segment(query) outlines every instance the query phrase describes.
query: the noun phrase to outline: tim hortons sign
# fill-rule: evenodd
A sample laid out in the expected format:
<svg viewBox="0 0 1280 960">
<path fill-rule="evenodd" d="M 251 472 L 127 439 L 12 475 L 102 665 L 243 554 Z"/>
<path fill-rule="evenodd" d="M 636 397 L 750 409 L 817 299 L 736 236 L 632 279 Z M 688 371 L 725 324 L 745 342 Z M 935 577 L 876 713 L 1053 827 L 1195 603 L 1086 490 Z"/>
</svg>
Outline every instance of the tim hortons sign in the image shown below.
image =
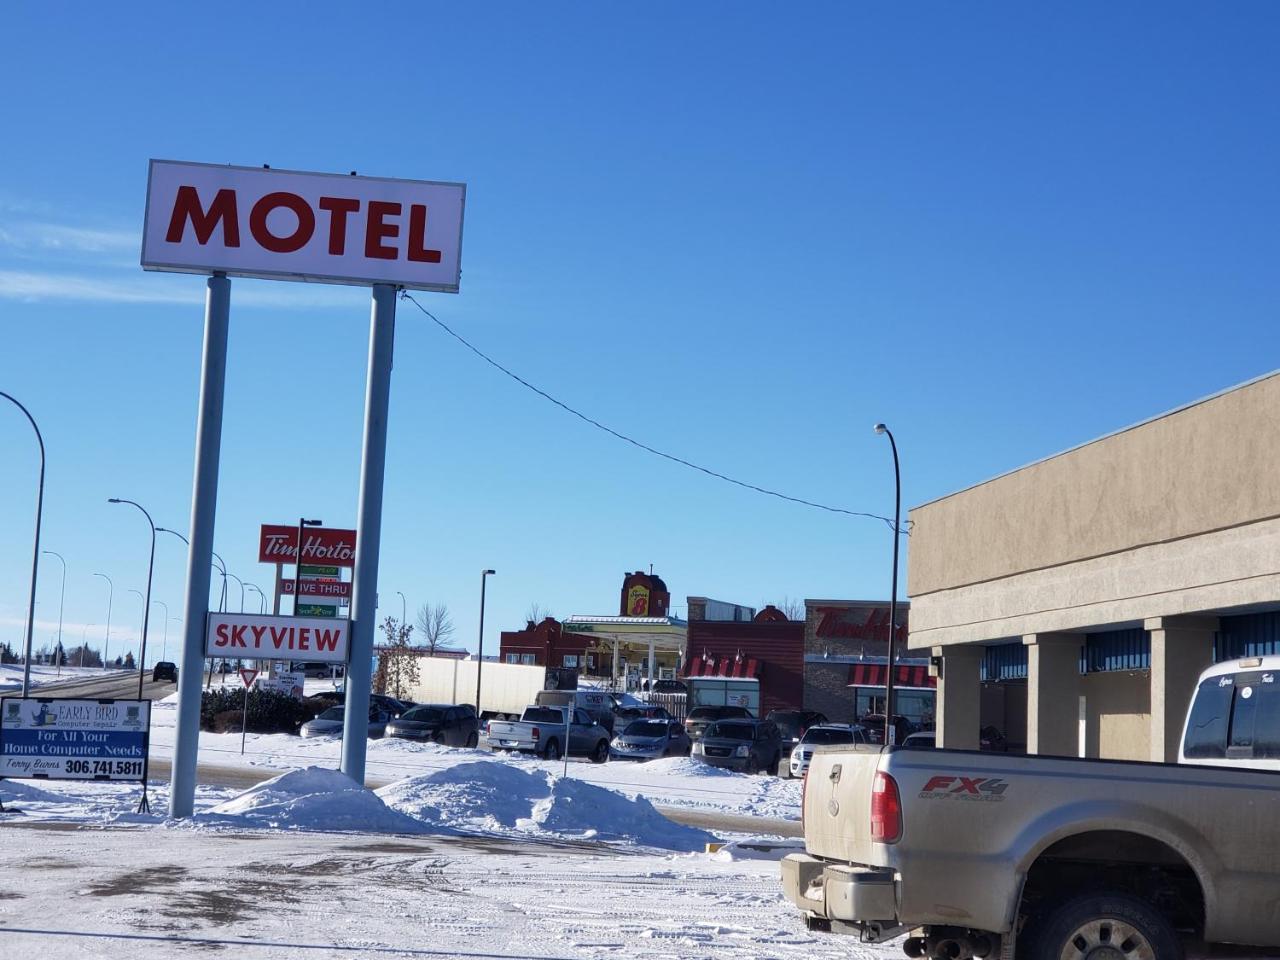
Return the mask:
<svg viewBox="0 0 1280 960">
<path fill-rule="evenodd" d="M 312 527 L 305 529 L 302 557 L 303 564 L 316 564 L 338 567 L 354 567 L 355 558 L 356 530 Z M 294 526 L 263 524 L 260 533 L 260 563 L 296 564 L 298 551 L 298 528 Z"/>
<path fill-rule="evenodd" d="M 403 180 L 151 160 L 141 265 L 149 270 L 207 274 L 218 271 L 234 276 L 366 285 L 380 283 L 441 292 L 458 292 L 465 184 Z"/>
</svg>

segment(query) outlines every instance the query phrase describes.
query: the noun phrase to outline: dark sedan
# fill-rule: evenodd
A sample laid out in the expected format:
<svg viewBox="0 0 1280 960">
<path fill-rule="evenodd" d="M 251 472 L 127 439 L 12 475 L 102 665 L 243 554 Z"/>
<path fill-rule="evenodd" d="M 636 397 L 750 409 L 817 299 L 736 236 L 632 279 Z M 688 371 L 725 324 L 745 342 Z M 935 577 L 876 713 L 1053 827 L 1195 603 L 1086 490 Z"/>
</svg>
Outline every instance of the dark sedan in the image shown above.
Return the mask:
<svg viewBox="0 0 1280 960">
<path fill-rule="evenodd" d="M 387 725 L 386 736 L 391 737 L 433 742 L 450 746 L 475 748 L 478 744 L 479 734 L 479 722 L 471 705 L 425 704 L 415 706 Z"/>
</svg>

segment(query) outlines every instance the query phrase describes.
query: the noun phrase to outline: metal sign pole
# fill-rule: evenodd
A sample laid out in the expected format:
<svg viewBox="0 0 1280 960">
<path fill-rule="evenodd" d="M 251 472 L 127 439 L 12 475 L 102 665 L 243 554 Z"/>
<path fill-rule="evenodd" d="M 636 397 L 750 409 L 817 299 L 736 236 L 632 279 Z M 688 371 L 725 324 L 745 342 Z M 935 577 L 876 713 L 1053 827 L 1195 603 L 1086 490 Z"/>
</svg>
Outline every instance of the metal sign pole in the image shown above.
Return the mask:
<svg viewBox="0 0 1280 960">
<path fill-rule="evenodd" d="M 372 289 L 371 329 L 359 499 L 352 607 L 352 638 L 347 673 L 342 746 L 341 771 L 358 784 L 364 784 L 372 657 L 376 624 L 377 588 L 389 399 L 394 343 L 396 291 L 392 284 L 375 284 Z"/>
<path fill-rule="evenodd" d="M 186 818 L 193 814 L 201 704 L 201 678 L 207 620 L 216 508 L 228 338 L 230 281 L 224 273 L 215 273 L 208 279 L 200 397 L 197 426 L 184 624 L 185 632 L 181 662 L 174 759 L 172 764 L 169 815 L 174 818 Z"/>
</svg>

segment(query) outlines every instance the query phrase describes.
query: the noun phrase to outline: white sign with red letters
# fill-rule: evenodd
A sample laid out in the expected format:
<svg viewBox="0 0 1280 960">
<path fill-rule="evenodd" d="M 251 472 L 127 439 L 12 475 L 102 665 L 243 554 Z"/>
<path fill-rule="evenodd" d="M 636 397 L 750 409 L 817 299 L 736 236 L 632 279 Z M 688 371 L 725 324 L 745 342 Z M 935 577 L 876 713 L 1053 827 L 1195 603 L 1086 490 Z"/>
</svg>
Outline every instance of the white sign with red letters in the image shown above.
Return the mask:
<svg viewBox="0 0 1280 960">
<path fill-rule="evenodd" d="M 343 663 L 348 661 L 351 621 L 339 619 L 211 612 L 208 616 L 205 657 Z"/>
<path fill-rule="evenodd" d="M 141 262 L 144 269 L 205 274 L 217 271 L 236 276 L 363 285 L 386 283 L 419 290 L 458 293 L 465 184 L 309 173 L 183 162 L 151 160 Z"/>
</svg>

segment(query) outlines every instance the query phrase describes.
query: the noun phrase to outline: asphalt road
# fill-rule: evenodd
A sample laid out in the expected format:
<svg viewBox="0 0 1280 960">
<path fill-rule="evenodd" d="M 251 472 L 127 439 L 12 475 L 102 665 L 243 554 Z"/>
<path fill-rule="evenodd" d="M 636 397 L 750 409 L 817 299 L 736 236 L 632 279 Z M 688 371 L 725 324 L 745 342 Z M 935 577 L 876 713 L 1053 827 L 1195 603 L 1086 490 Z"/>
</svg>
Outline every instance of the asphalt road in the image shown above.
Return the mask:
<svg viewBox="0 0 1280 960">
<path fill-rule="evenodd" d="M 790 837 L 803 836 L 800 824 L 796 821 L 728 814 L 655 804 L 663 815 L 675 822 L 697 827 L 711 831 L 766 834 Z M 37 687 L 37 694 L 89 698 L 137 698 L 138 673 L 113 671 L 100 678 L 81 678 Z M 199 783 L 220 786 L 247 788 L 276 776 L 285 771 L 266 768 L 233 767 L 201 762 L 197 765 Z M 174 692 L 177 686 L 171 682 L 152 683 L 149 672 L 144 678 L 143 699 L 160 699 Z M 170 760 L 153 757 L 148 764 L 151 779 L 168 781 L 171 775 Z M 392 779 L 366 778 L 366 786 L 372 790 L 387 785 Z"/>
</svg>

